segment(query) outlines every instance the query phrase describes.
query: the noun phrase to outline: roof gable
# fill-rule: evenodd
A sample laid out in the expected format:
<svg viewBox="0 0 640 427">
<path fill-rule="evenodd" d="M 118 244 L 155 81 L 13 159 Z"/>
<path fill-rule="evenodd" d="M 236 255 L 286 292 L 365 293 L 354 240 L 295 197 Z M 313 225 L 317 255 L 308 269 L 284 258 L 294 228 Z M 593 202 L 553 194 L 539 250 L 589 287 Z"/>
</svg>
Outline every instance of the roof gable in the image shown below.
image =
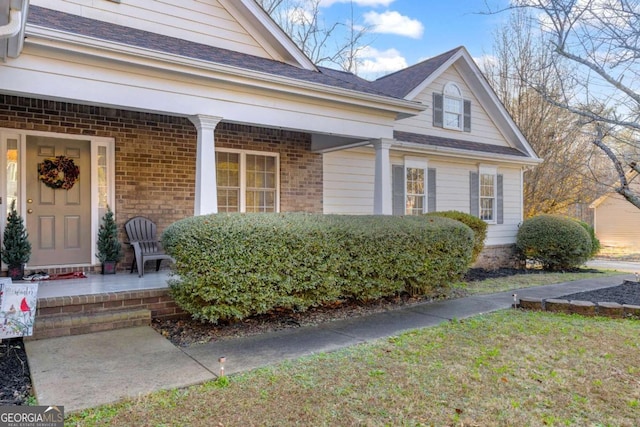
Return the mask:
<svg viewBox="0 0 640 427">
<path fill-rule="evenodd" d="M 468 89 L 473 93 L 478 102 L 487 113 L 497 128 L 504 136 L 506 142 L 511 146 L 525 153 L 528 157 L 537 158 L 536 154 L 509 114 L 468 52 L 464 47 L 459 47 L 428 60 L 375 81 L 374 86 L 393 96 L 400 96 L 407 100 L 415 101 L 417 97 L 424 97 L 424 92 L 437 79 L 452 68 L 460 75 Z"/>
<path fill-rule="evenodd" d="M 115 2 L 103 0 L 31 0 L 31 5 L 42 7 L 64 13 L 137 30 L 158 34 L 213 47 L 239 52 L 277 61 L 309 70 L 316 70 L 315 66 L 259 5 L 253 0 L 182 0 L 178 2 L 162 0 L 140 0 L 121 2 Z"/>
</svg>

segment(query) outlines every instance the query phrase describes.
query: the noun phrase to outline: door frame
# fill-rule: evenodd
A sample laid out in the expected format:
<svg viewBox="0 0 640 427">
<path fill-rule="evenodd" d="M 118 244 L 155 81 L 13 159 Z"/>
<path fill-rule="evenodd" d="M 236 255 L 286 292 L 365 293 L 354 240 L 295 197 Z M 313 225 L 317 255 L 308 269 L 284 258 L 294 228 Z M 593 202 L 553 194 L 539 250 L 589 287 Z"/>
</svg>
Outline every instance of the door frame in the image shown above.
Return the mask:
<svg viewBox="0 0 640 427">
<path fill-rule="evenodd" d="M 18 139 L 18 202 L 15 208 L 23 218 L 26 226 L 29 217 L 25 213 L 27 208 L 26 197 L 27 192 L 26 177 L 26 145 L 27 135 L 57 138 L 62 138 L 89 141 L 91 157 L 91 169 L 90 173 L 91 185 L 91 212 L 90 216 L 91 226 L 91 260 L 96 260 L 86 264 L 36 266 L 40 268 L 78 267 L 97 265 L 96 253 L 97 235 L 100 223 L 101 214 L 106 210 L 106 206 L 100 206 L 100 191 L 106 191 L 105 198 L 115 215 L 115 138 L 94 136 L 4 128 L 0 128 L 0 171 L 6 171 L 7 165 L 6 153 L 8 139 Z M 4 230 L 6 219 L 6 208 L 7 195 L 6 172 L 0 174 L 0 195 L 2 203 L 0 203 L 0 228 Z M 106 168 L 105 179 L 106 190 L 99 189 L 99 168 Z M 100 154 L 104 154 L 106 160 L 104 165 L 98 165 Z M 3 237 L 0 232 L 0 243 Z"/>
</svg>

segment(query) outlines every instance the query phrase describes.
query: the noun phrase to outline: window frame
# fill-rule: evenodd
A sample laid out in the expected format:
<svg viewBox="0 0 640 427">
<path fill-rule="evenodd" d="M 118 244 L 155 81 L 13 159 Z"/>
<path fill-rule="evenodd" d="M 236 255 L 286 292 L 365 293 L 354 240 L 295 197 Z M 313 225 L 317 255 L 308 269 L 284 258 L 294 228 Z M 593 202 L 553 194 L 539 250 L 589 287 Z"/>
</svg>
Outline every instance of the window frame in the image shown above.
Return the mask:
<svg viewBox="0 0 640 427">
<path fill-rule="evenodd" d="M 415 215 L 412 213 L 408 213 L 408 205 L 409 197 L 422 197 L 423 202 L 422 205 L 422 214 L 427 213 L 428 211 L 428 160 L 424 158 L 409 157 L 405 157 L 404 162 L 404 207 L 405 205 L 404 215 Z M 423 194 L 413 193 L 409 193 L 408 188 L 408 175 L 409 169 L 415 169 L 422 170 L 423 176 Z"/>
<path fill-rule="evenodd" d="M 481 165 L 478 170 L 478 217 L 489 224 L 497 224 L 498 204 L 498 184 L 497 179 L 498 175 L 497 171 L 497 167 L 491 166 Z M 483 176 L 491 176 L 492 180 L 492 196 L 484 196 L 482 192 Z M 483 200 L 491 200 L 491 218 L 483 218 Z"/>
<path fill-rule="evenodd" d="M 249 150 L 226 148 L 215 148 L 216 158 L 216 175 L 217 169 L 218 153 L 229 153 L 238 154 L 239 193 L 239 210 L 236 212 L 247 213 L 247 156 L 250 155 L 266 157 L 271 157 L 275 159 L 275 182 L 274 213 L 280 212 L 280 153 L 274 152 L 266 152 L 254 150 Z M 220 190 L 220 185 L 216 181 L 216 192 Z M 218 202 L 218 212 L 225 212 L 227 211 L 220 211 Z"/>
<path fill-rule="evenodd" d="M 457 84 L 450 82 L 445 85 L 442 93 L 443 99 L 443 128 L 462 131 L 464 126 L 464 99 L 461 91 Z M 447 114 L 455 114 L 458 119 L 458 126 L 450 126 L 447 119 Z M 447 101 L 455 102 L 458 107 L 458 111 L 451 111 L 447 109 L 449 102 Z M 458 93 L 458 97 L 449 93 L 452 87 Z"/>
</svg>

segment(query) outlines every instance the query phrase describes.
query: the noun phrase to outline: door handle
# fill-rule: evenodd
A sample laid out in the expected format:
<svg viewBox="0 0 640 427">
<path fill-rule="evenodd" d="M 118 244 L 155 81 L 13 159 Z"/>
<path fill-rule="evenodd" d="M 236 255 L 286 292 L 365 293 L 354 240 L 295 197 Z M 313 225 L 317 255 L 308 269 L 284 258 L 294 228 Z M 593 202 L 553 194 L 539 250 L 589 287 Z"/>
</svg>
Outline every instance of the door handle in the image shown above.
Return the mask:
<svg viewBox="0 0 640 427">
<path fill-rule="evenodd" d="M 33 213 L 33 209 L 28 209 L 27 212 L 29 214 Z"/>
</svg>

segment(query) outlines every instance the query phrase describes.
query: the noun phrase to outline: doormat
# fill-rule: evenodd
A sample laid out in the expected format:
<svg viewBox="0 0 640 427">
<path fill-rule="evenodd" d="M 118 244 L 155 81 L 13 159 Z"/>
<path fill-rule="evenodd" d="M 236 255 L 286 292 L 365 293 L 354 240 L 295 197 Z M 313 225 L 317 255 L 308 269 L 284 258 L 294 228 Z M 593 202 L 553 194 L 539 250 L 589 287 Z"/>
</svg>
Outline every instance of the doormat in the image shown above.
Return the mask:
<svg viewBox="0 0 640 427">
<path fill-rule="evenodd" d="M 84 272 L 80 271 L 66 273 L 54 274 L 49 275 L 45 272 L 41 271 L 36 273 L 33 273 L 27 276 L 24 276 L 23 280 L 32 281 L 55 280 L 75 279 L 82 278 L 88 278 Z"/>
</svg>

